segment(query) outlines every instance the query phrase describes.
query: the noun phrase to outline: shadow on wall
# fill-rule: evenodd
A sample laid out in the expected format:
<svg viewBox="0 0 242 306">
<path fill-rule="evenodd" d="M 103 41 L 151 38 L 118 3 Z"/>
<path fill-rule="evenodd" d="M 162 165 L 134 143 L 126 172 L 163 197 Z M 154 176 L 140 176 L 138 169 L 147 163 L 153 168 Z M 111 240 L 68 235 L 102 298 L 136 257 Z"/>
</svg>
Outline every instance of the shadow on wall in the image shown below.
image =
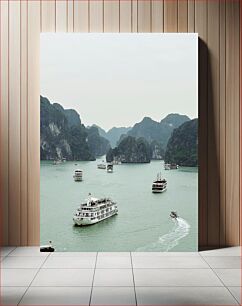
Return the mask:
<svg viewBox="0 0 242 306">
<path fill-rule="evenodd" d="M 219 101 L 219 84 L 213 84 L 212 80 L 217 79 L 219 83 L 219 74 L 215 77 L 211 74 L 219 70 L 215 68 L 213 70 L 211 64 L 216 65 L 218 61 L 209 50 L 206 44 L 199 38 L 199 83 L 198 87 L 199 103 L 199 146 L 198 150 L 199 158 L 199 243 L 201 249 L 206 246 L 217 248 L 224 245 L 224 241 L 221 241 L 220 237 L 224 237 L 225 227 L 224 221 L 220 216 L 220 192 L 219 153 L 220 149 L 219 132 L 220 113 L 218 100 Z"/>
</svg>

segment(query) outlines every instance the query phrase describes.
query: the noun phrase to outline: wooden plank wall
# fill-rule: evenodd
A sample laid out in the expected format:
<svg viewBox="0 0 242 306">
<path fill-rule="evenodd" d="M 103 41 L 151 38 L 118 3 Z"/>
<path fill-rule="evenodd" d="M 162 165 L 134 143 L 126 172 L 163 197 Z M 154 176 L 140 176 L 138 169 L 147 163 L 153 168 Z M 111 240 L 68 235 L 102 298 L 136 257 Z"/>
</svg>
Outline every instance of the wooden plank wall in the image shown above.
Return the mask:
<svg viewBox="0 0 242 306">
<path fill-rule="evenodd" d="M 199 245 L 216 247 L 239 245 L 240 235 L 240 192 L 239 188 L 240 174 L 240 17 L 240 1 L 212 0 L 58 0 L 21 0 L 1 0 L 0 14 L 1 36 L 1 155 L 0 163 L 1 167 L 1 242 L 5 245 L 39 245 L 39 176 L 40 170 L 39 159 L 39 32 L 190 32 L 198 32 L 200 37 L 199 46 L 199 158 L 200 162 L 199 185 Z"/>
</svg>

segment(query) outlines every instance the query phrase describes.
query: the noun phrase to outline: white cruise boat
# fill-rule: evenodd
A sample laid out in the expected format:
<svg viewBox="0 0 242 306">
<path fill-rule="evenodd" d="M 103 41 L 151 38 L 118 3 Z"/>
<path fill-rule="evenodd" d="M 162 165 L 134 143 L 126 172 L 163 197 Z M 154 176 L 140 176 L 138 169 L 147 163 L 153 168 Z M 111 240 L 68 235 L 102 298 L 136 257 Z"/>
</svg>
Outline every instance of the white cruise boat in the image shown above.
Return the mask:
<svg viewBox="0 0 242 306">
<path fill-rule="evenodd" d="M 62 159 L 57 159 L 53 161 L 53 165 L 58 165 L 62 163 Z"/>
<path fill-rule="evenodd" d="M 89 196 L 85 203 L 81 204 L 80 207 L 76 211 L 73 217 L 73 222 L 74 220 L 75 225 L 81 226 L 90 225 L 97 223 L 108 218 L 117 214 L 118 212 L 117 204 L 109 198 L 104 198 L 100 199 L 94 198 L 89 195 Z"/>
<path fill-rule="evenodd" d="M 53 164 L 54 165 L 58 165 L 66 162 L 66 158 L 56 158 L 58 159 L 54 159 Z"/>
<path fill-rule="evenodd" d="M 83 177 L 83 171 L 79 169 L 75 170 L 73 177 L 75 181 L 82 181 Z"/>
<path fill-rule="evenodd" d="M 106 169 L 106 164 L 102 163 L 103 164 L 98 164 L 97 167 L 99 169 Z"/>
<path fill-rule="evenodd" d="M 108 164 L 107 167 L 107 171 L 108 173 L 112 173 L 113 171 L 113 164 Z"/>
<path fill-rule="evenodd" d="M 161 174 L 160 172 L 157 176 L 157 179 L 153 182 L 152 187 L 152 192 L 155 193 L 161 193 L 165 191 L 166 191 L 167 187 L 167 183 L 166 179 L 162 178 L 164 179 L 161 178 Z"/>
<path fill-rule="evenodd" d="M 167 163 L 165 164 L 164 165 L 164 169 L 166 170 L 170 170 L 170 165 L 171 164 Z"/>
<path fill-rule="evenodd" d="M 164 164 L 164 169 L 167 170 L 175 170 L 179 168 L 179 166 L 178 165 L 174 163 L 170 164 L 166 163 L 168 164 Z"/>
</svg>

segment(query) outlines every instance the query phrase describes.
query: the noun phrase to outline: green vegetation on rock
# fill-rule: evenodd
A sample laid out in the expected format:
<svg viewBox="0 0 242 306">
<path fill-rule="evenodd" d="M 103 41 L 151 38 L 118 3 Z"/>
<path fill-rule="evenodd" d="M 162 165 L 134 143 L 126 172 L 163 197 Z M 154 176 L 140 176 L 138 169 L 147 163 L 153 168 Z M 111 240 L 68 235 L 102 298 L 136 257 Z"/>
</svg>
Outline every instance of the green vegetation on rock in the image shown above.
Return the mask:
<svg viewBox="0 0 242 306">
<path fill-rule="evenodd" d="M 177 164 L 181 166 L 198 166 L 198 156 L 197 152 L 198 142 L 198 119 L 193 119 L 193 120 L 186 122 L 176 129 L 174 130 L 168 143 L 165 155 L 165 163 L 173 163 Z"/>
<path fill-rule="evenodd" d="M 144 117 L 142 121 L 138 123 L 136 123 L 132 129 L 127 133 L 127 136 L 132 136 L 137 138 L 142 137 L 146 139 L 151 144 L 153 140 L 160 144 L 161 148 L 165 150 L 166 148 L 167 143 L 170 137 L 173 130 L 178 127 L 182 124 L 187 121 L 190 121 L 190 118 L 184 115 L 176 114 L 169 114 L 163 119 L 159 122 L 155 121 L 148 117 Z"/>
<path fill-rule="evenodd" d="M 41 123 L 40 130 L 41 137 L 40 144 L 40 152 L 41 160 L 48 160 L 65 158 L 68 160 L 95 160 L 95 157 L 106 154 L 110 146 L 107 140 L 100 136 L 97 129 L 87 129 L 82 123 L 79 115 L 76 111 L 71 109 L 69 110 L 64 109 L 61 105 L 56 103 L 52 104 L 50 102 L 47 98 L 40 96 L 40 119 Z"/>
<path fill-rule="evenodd" d="M 86 127 L 82 124 L 79 113 L 72 109 L 64 109 L 60 104 L 56 103 L 51 104 L 47 98 L 40 96 L 40 115 L 41 123 L 40 130 L 41 134 L 40 147 L 40 155 L 42 160 L 48 160 L 65 158 L 68 160 L 95 160 L 96 157 L 106 155 L 107 162 L 138 163 L 148 163 L 151 159 L 158 160 L 165 159 L 165 163 L 175 163 L 181 166 L 197 166 L 198 162 L 197 153 L 197 129 L 198 119 L 190 120 L 188 116 L 177 114 L 169 114 L 159 122 L 157 122 L 148 117 L 144 117 L 143 120 L 137 123 L 131 128 L 122 127 L 118 128 L 114 127 L 107 132 L 95 124 L 90 127 Z"/>
<path fill-rule="evenodd" d="M 105 138 L 100 136 L 98 128 L 94 126 L 93 126 L 87 129 L 88 136 L 87 141 L 87 142 L 89 146 L 91 153 L 96 156 L 102 156 L 106 154 L 110 148 L 110 144 L 108 140 Z"/>
<path fill-rule="evenodd" d="M 126 137 L 131 136 L 137 139 L 139 138 L 143 138 L 149 143 L 150 147 L 151 155 L 151 159 L 158 160 L 164 159 L 165 150 L 169 139 L 171 135 L 173 130 L 185 122 L 191 119 L 185 115 L 175 114 L 169 114 L 163 119 L 159 122 L 155 121 L 149 117 L 144 117 L 143 120 L 133 126 L 133 128 L 129 130 L 126 134 L 122 134 L 117 144 L 118 146 Z"/>
<path fill-rule="evenodd" d="M 140 138 L 136 139 L 135 137 L 128 136 L 122 140 L 116 148 L 112 149 L 109 150 L 106 156 L 107 163 L 108 162 L 112 162 L 112 161 L 124 163 L 149 163 L 151 158 L 151 154 L 150 147 L 148 143 L 144 138 Z"/>
</svg>

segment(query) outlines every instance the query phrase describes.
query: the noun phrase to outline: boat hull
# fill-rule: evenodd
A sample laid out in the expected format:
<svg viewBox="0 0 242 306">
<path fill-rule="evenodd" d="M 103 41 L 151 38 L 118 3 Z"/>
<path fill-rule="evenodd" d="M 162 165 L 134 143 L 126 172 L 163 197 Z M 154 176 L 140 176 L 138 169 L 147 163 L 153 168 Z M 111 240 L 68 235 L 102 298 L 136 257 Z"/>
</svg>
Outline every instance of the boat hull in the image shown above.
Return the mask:
<svg viewBox="0 0 242 306">
<path fill-rule="evenodd" d="M 104 164 L 98 164 L 97 167 L 99 169 L 105 170 L 106 169 L 106 165 Z"/>
<path fill-rule="evenodd" d="M 79 182 L 83 180 L 82 177 L 74 177 L 74 181 Z"/>
<path fill-rule="evenodd" d="M 89 218 L 85 218 L 74 216 L 73 219 L 75 225 L 80 226 L 86 226 L 95 224 L 100 222 L 113 216 L 118 214 L 118 210 L 116 210 L 116 211 L 112 213 L 112 214 L 101 219 L 94 218 L 96 219 L 92 220 Z"/>
<path fill-rule="evenodd" d="M 162 190 L 152 190 L 152 193 L 162 193 L 166 191 L 168 189 L 166 188 Z"/>
</svg>

